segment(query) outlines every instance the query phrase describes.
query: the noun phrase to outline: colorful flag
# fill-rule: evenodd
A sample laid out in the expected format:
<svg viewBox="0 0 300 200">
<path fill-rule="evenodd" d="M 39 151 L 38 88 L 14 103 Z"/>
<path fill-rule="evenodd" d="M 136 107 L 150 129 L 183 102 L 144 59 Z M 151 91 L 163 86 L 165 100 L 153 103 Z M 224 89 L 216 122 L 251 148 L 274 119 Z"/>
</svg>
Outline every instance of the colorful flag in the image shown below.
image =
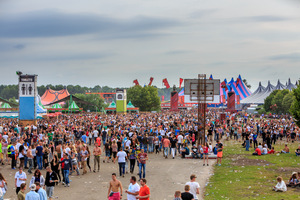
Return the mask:
<svg viewBox="0 0 300 200">
<path fill-rule="evenodd" d="M 137 79 L 136 79 L 132 82 L 136 85 L 135 86 L 139 85 L 139 83 Z"/>
<path fill-rule="evenodd" d="M 213 80 L 213 78 L 212 73 L 209 78 L 209 80 Z"/>
<path fill-rule="evenodd" d="M 179 80 L 179 87 L 180 89 L 183 82 L 183 79 L 181 77 Z"/>
<path fill-rule="evenodd" d="M 153 77 L 150 77 L 150 81 L 148 85 L 149 86 L 151 86 L 154 79 Z"/>
<path fill-rule="evenodd" d="M 170 86 L 167 80 L 167 78 L 163 79 L 162 81 L 166 87 L 167 89 L 171 87 Z"/>
</svg>

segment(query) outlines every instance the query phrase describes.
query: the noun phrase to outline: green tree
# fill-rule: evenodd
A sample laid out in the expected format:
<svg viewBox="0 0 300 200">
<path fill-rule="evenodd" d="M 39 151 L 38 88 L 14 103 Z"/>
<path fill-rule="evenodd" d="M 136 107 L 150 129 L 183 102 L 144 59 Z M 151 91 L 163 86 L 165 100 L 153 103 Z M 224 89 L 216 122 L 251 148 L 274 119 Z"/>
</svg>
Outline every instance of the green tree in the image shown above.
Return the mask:
<svg viewBox="0 0 300 200">
<path fill-rule="evenodd" d="M 276 90 L 272 92 L 264 101 L 264 107 L 265 111 L 269 112 L 271 111 L 272 101 L 274 97 L 279 91 L 280 90 Z"/>
<path fill-rule="evenodd" d="M 294 100 L 291 106 L 290 111 L 293 116 L 296 123 L 300 128 L 300 87 L 298 84 L 297 88 L 292 91 L 294 96 Z"/>
<path fill-rule="evenodd" d="M 288 95 L 287 93 L 283 99 L 282 103 L 282 107 L 284 112 L 282 113 L 290 113 L 290 109 L 292 104 L 293 104 L 293 102 L 295 99 L 293 92 L 289 92 Z"/>
<path fill-rule="evenodd" d="M 76 97 L 80 99 L 88 102 L 96 106 L 89 105 L 82 103 L 77 102 L 75 101 L 77 105 L 81 108 L 86 111 L 88 110 L 93 111 L 97 111 L 97 112 L 101 111 L 102 108 L 106 108 L 107 106 L 104 102 L 104 100 L 99 96 L 101 95 L 93 94 L 75 94 Z"/>
<path fill-rule="evenodd" d="M 127 97 L 128 101 L 131 101 L 134 106 L 139 107 L 140 111 L 159 111 L 160 109 L 160 98 L 158 95 L 158 91 L 156 87 L 152 86 L 147 86 L 143 87 L 139 86 L 133 86 L 127 90 Z"/>
<path fill-rule="evenodd" d="M 283 100 L 286 94 L 287 95 L 289 92 L 289 90 L 285 89 L 287 90 L 278 90 L 278 92 L 276 94 L 273 98 L 271 102 L 271 103 L 274 107 L 274 110 L 273 111 L 278 114 L 285 113 L 287 112 L 283 109 Z"/>
</svg>

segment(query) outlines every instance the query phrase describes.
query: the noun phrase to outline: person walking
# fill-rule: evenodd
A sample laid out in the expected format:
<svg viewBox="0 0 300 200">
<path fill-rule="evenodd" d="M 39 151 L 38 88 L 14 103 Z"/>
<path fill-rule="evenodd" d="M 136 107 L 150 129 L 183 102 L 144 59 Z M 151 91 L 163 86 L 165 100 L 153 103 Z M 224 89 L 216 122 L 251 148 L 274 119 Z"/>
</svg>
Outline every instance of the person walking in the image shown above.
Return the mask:
<svg viewBox="0 0 300 200">
<path fill-rule="evenodd" d="M 139 193 L 138 197 L 137 195 L 136 198 L 137 199 L 150 200 L 150 188 L 146 185 L 147 181 L 147 180 L 143 178 L 143 179 L 140 180 L 141 187 Z"/>
<path fill-rule="evenodd" d="M 223 155 L 223 145 L 218 139 L 217 144 L 218 144 L 217 151 L 217 165 L 220 166 L 221 166 L 221 163 Z"/>
<path fill-rule="evenodd" d="M 27 179 L 27 176 L 25 172 L 24 173 L 22 167 L 20 167 L 18 172 L 16 172 L 15 176 L 15 180 L 16 194 L 18 195 L 19 190 L 20 192 L 20 187 L 22 183 L 26 183 Z"/>
<path fill-rule="evenodd" d="M 36 153 L 37 161 L 38 169 L 42 170 L 43 166 L 43 146 L 41 140 L 39 143 L 39 146 L 36 147 Z"/>
<path fill-rule="evenodd" d="M 123 176 L 124 178 L 125 170 L 125 163 L 127 158 L 127 154 L 124 152 L 122 148 L 120 148 L 120 150 L 117 154 L 118 163 L 119 165 L 119 169 L 120 177 Z"/>
<path fill-rule="evenodd" d="M 136 181 L 136 177 L 134 176 L 133 175 L 130 179 L 130 183 L 128 189 L 129 190 L 125 190 L 125 193 L 127 193 L 127 200 L 136 200 L 136 197 L 139 193 L 140 187 L 137 183 Z"/>
<path fill-rule="evenodd" d="M 123 189 L 122 184 L 118 179 L 117 181 L 116 175 L 114 172 L 112 175 L 112 179 L 109 184 L 108 195 L 108 197 L 107 195 L 108 200 L 120 200 L 122 197 Z"/>
<path fill-rule="evenodd" d="M 59 162 L 64 164 L 63 171 L 65 182 L 65 187 L 69 187 L 70 186 L 69 175 L 69 171 L 71 168 L 71 160 L 69 159 L 67 154 L 65 153 L 64 152 L 64 157 L 62 161 Z"/>
<path fill-rule="evenodd" d="M 129 153 L 130 167 L 130 172 L 131 174 L 135 171 L 134 170 L 136 159 L 136 150 L 134 148 L 130 148 L 132 149 L 129 149 Z"/>
<path fill-rule="evenodd" d="M 185 184 L 185 185 L 189 185 L 190 187 L 190 193 L 194 196 L 194 200 L 198 200 L 198 199 L 197 195 L 200 194 L 200 186 L 198 182 L 196 182 L 196 180 L 197 176 L 194 174 L 193 173 L 190 177 L 190 181 Z"/>
<path fill-rule="evenodd" d="M 33 184 L 30 186 L 30 190 L 32 190 L 26 194 L 25 199 L 26 200 L 40 200 L 40 198 L 39 194 L 35 192 L 36 188 L 36 186 L 37 185 Z"/>
<path fill-rule="evenodd" d="M 37 192 L 39 194 L 40 200 L 47 200 L 47 196 L 46 192 L 41 186 L 39 182 L 37 182 L 35 183 Z"/>
<path fill-rule="evenodd" d="M 98 173 L 100 170 L 100 157 L 102 153 L 102 151 L 97 142 L 95 143 L 95 147 L 93 151 L 94 159 L 94 169 L 93 171 L 95 174 L 96 170 L 96 163 L 98 166 Z"/>
<path fill-rule="evenodd" d="M 192 194 L 188 191 L 190 191 L 190 186 L 189 185 L 185 185 L 184 190 L 186 191 L 182 193 L 181 192 L 181 196 L 182 200 L 194 200 L 194 198 L 193 194 Z"/>
<path fill-rule="evenodd" d="M 163 140 L 164 154 L 164 155 L 167 160 L 168 156 L 170 143 L 170 140 L 165 136 Z"/>
<path fill-rule="evenodd" d="M 145 175 L 146 171 L 145 173 L 146 167 L 146 160 L 148 160 L 148 156 L 147 153 L 144 152 L 144 149 L 141 149 L 141 153 L 138 154 L 139 170 L 139 177 L 141 181 L 142 175 L 142 170 L 143 172 L 143 178 L 145 178 Z"/>
<path fill-rule="evenodd" d="M 80 151 L 81 157 L 81 159 L 83 171 L 83 175 L 87 173 L 87 168 L 86 170 L 87 165 L 88 153 L 88 151 L 87 151 L 85 146 L 83 146 L 81 152 Z"/>
<path fill-rule="evenodd" d="M 52 171 L 51 167 L 48 166 L 46 169 L 47 170 L 45 183 L 46 187 L 46 193 L 49 199 L 50 200 L 52 200 L 55 184 L 58 183 L 58 179 L 57 175 L 58 176 L 56 172 Z"/>
</svg>

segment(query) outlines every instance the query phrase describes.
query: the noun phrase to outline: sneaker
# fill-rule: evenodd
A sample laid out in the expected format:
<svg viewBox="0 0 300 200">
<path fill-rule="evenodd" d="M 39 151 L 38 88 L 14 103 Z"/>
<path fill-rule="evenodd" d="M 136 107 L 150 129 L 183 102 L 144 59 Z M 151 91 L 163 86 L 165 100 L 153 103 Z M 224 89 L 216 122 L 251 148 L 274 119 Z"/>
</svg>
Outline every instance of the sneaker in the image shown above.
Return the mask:
<svg viewBox="0 0 300 200">
<path fill-rule="evenodd" d="M 70 184 L 67 184 L 67 187 L 70 187 Z"/>
<path fill-rule="evenodd" d="M 218 165 L 221 166 L 221 164 Z"/>
<path fill-rule="evenodd" d="M 15 170 L 17 168 L 12 168 L 12 170 Z"/>
<path fill-rule="evenodd" d="M 67 185 L 64 185 L 64 187 L 67 187 Z"/>
<path fill-rule="evenodd" d="M 97 173 L 95 172 L 97 171 L 93 170 L 94 173 Z"/>
<path fill-rule="evenodd" d="M 209 164 L 206 165 L 209 166 Z"/>
<path fill-rule="evenodd" d="M 202 165 L 205 166 L 205 164 Z"/>
</svg>

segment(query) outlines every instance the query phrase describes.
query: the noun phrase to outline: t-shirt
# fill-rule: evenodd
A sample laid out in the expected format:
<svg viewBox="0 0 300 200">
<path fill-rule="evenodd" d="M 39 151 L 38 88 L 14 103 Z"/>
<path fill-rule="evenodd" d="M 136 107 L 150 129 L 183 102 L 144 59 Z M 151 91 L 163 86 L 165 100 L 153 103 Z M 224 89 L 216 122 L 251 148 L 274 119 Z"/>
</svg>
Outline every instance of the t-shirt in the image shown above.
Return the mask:
<svg viewBox="0 0 300 200">
<path fill-rule="evenodd" d="M 125 163 L 126 161 L 126 153 L 123 151 L 119 151 L 117 154 L 118 159 L 118 163 Z"/>
<path fill-rule="evenodd" d="M 41 146 L 37 146 L 36 148 L 37 154 L 36 152 L 36 156 L 43 156 L 43 152 L 41 151 L 43 151 L 43 147 Z"/>
<path fill-rule="evenodd" d="M 146 164 L 146 161 L 147 153 L 139 153 L 138 156 L 140 160 L 141 165 L 142 164 Z"/>
<path fill-rule="evenodd" d="M 190 187 L 190 193 L 193 194 L 195 200 L 198 200 L 197 193 L 196 195 L 197 189 L 198 188 L 200 188 L 200 186 L 198 182 L 188 182 L 184 185 L 189 185 Z"/>
<path fill-rule="evenodd" d="M 192 200 L 194 198 L 193 194 L 192 194 L 189 192 L 184 192 L 182 193 L 181 194 L 181 199 L 184 200 Z"/>
<path fill-rule="evenodd" d="M 261 155 L 261 150 L 257 147 L 255 151 L 258 155 Z"/>
<path fill-rule="evenodd" d="M 128 188 L 128 191 L 132 193 L 134 193 L 139 192 L 140 188 L 140 186 L 136 183 L 133 185 L 131 182 Z M 127 194 L 127 200 L 136 200 L 135 196 L 130 194 Z"/>
<path fill-rule="evenodd" d="M 80 153 L 85 162 L 87 160 L 88 156 L 88 151 L 87 150 L 83 151 L 83 149 Z M 83 158 L 83 157 L 84 157 L 85 158 Z"/>
<path fill-rule="evenodd" d="M 86 135 L 82 135 L 81 138 L 84 143 L 86 143 L 87 136 Z"/>
<path fill-rule="evenodd" d="M 26 173 L 24 172 L 23 171 L 20 175 L 19 170 L 17 173 L 16 171 L 15 178 L 16 180 L 17 178 L 16 186 L 17 184 L 17 188 L 18 186 L 19 188 L 22 183 L 26 183 L 26 181 L 20 180 L 20 178 L 23 179 L 27 179 Z"/>
<path fill-rule="evenodd" d="M 18 197 L 17 195 L 18 199 L 19 200 L 25 200 L 25 193 L 20 190 L 18 193 Z"/>
<path fill-rule="evenodd" d="M 183 139 L 183 137 L 184 136 L 180 135 L 176 138 L 178 139 L 178 144 L 181 144 Z"/>
<path fill-rule="evenodd" d="M 170 143 L 170 140 L 166 138 L 163 140 L 163 146 L 165 147 L 169 147 Z"/>
<path fill-rule="evenodd" d="M 150 190 L 148 186 L 146 185 L 142 187 L 141 187 L 139 192 L 139 196 L 145 196 L 149 194 L 150 194 Z M 151 198 L 145 198 L 142 200 L 148 200 Z"/>
</svg>

